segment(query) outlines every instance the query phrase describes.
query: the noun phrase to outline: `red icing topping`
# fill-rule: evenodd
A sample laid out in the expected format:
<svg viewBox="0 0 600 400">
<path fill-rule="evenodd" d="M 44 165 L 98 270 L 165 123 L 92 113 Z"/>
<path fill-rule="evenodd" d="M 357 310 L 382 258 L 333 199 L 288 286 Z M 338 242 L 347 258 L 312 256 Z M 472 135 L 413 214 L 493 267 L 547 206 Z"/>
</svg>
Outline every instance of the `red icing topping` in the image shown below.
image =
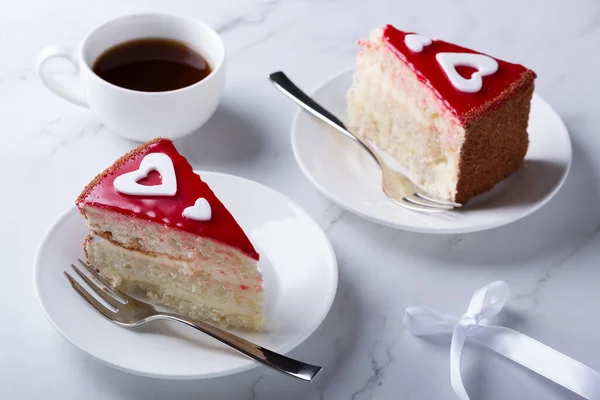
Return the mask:
<svg viewBox="0 0 600 400">
<path fill-rule="evenodd" d="M 185 158 L 179 154 L 171 141 L 166 139 L 162 139 L 145 146 L 139 153 L 112 169 L 103 177 L 101 181 L 91 188 L 85 196 L 78 204 L 80 208 L 84 205 L 94 206 L 108 209 L 120 213 L 162 224 L 169 227 L 215 240 L 236 248 L 256 260 L 260 259 L 259 255 L 242 229 L 208 186 L 193 170 L 191 166 Z M 136 196 L 121 194 L 114 187 L 113 183 L 115 178 L 125 173 L 137 170 L 143 158 L 149 153 L 163 153 L 170 157 L 173 163 L 177 182 L 177 193 L 173 196 Z M 195 201 L 201 197 L 205 198 L 211 206 L 212 216 L 211 221 L 198 221 L 186 218 L 182 215 L 183 209 L 194 205 Z M 147 177 L 137 182 L 146 185 L 156 185 L 161 183 L 161 176 L 157 173 L 149 173 Z"/>
<path fill-rule="evenodd" d="M 510 85 L 520 80 L 522 76 L 528 69 L 521 65 L 509 63 L 498 59 L 498 70 L 493 74 L 482 77 L 483 85 L 480 91 L 473 93 L 462 92 L 454 87 L 437 61 L 435 55 L 441 52 L 455 52 L 482 54 L 472 50 L 439 40 L 433 40 L 431 44 L 423 47 L 422 51 L 418 53 L 411 51 L 406 45 L 404 39 L 409 33 L 398 30 L 391 25 L 387 25 L 383 31 L 383 39 L 385 44 L 404 62 L 415 72 L 419 80 L 431 88 L 436 95 L 457 118 L 464 124 L 474 117 L 478 111 L 490 103 L 492 105 L 502 100 L 502 93 L 508 89 Z M 458 66 L 457 71 L 464 77 L 468 77 L 476 69 Z"/>
</svg>

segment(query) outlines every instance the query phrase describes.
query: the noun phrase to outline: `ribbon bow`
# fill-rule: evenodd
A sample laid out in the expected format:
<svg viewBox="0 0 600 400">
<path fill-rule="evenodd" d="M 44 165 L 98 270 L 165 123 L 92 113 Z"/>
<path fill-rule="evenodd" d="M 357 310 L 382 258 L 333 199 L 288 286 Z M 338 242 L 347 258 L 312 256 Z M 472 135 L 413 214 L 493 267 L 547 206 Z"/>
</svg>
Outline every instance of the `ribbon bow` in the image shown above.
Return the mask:
<svg viewBox="0 0 600 400">
<path fill-rule="evenodd" d="M 410 307 L 405 310 L 404 324 L 411 333 L 418 336 L 452 333 L 450 360 L 452 388 L 461 400 L 469 400 L 460 373 L 460 360 L 462 349 L 467 338 L 471 339 L 578 394 L 588 400 L 600 400 L 600 374 L 587 366 L 517 331 L 505 327 L 488 325 L 485 320 L 498 314 L 503 308 L 510 295 L 509 286 L 504 281 L 495 281 L 475 291 L 471 299 L 467 312 L 459 318 L 444 314 L 422 307 Z"/>
</svg>

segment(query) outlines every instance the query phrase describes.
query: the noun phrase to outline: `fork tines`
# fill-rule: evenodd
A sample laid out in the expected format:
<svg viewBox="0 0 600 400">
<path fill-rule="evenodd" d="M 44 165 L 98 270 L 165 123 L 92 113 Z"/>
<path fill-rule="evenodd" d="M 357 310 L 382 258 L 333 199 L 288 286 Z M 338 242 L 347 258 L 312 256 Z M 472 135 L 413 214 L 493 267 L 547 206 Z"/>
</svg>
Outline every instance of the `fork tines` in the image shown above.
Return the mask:
<svg viewBox="0 0 600 400">
<path fill-rule="evenodd" d="M 417 192 L 413 194 L 402 199 L 402 206 L 418 211 L 427 212 L 441 212 L 454 209 L 462 207 L 462 204 L 458 203 L 445 201 L 432 198 L 424 194 Z"/>
<path fill-rule="evenodd" d="M 86 283 L 97 295 L 110 305 L 110 307 L 106 306 L 99 301 L 87 290 L 82 287 L 70 274 L 65 271 L 64 273 L 70 283 L 77 293 L 93 307 L 105 316 L 111 319 L 113 318 L 112 314 L 119 310 L 119 306 L 127 303 L 129 296 L 112 288 L 110 284 L 103 279 L 91 266 L 79 259 L 77 260 L 94 279 L 91 279 L 75 265 L 71 264 L 72 268 Z"/>
</svg>

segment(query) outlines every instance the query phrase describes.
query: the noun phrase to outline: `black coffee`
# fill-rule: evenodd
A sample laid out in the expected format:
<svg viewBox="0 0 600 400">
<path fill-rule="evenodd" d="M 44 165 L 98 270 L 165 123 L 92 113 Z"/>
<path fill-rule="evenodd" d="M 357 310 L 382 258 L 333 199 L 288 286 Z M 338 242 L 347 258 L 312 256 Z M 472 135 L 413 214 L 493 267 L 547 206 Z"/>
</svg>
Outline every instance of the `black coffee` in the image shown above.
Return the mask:
<svg viewBox="0 0 600 400">
<path fill-rule="evenodd" d="M 106 51 L 98 58 L 93 67 L 93 71 L 103 79 L 115 85 L 128 89 L 147 92 L 157 92 L 174 90 L 186 87 L 198 82 L 207 77 L 211 72 L 211 68 L 207 61 L 197 52 L 185 44 L 174 40 L 159 38 L 149 38 L 130 41 L 115 46 Z"/>
</svg>

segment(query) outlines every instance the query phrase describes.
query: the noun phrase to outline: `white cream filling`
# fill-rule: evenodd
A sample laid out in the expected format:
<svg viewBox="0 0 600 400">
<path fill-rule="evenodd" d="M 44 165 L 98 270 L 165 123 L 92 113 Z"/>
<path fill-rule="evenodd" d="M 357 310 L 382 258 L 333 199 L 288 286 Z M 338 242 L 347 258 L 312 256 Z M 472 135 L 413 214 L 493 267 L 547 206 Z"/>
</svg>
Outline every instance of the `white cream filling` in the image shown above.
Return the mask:
<svg viewBox="0 0 600 400">
<path fill-rule="evenodd" d="M 244 272 L 240 270 L 236 275 L 233 271 L 229 271 L 225 268 L 207 263 L 178 260 L 174 260 L 168 257 L 159 255 L 149 255 L 131 250 L 123 249 L 123 251 L 130 251 L 132 255 L 137 255 L 154 258 L 159 263 L 175 269 L 182 274 L 188 276 L 192 276 L 196 273 L 206 273 L 210 274 L 212 279 L 223 283 L 227 283 L 235 285 L 244 285 L 253 288 L 259 283 L 258 277 L 245 277 Z M 116 247 L 120 247 L 105 239 L 93 234 L 93 240 L 109 244 Z"/>
</svg>

